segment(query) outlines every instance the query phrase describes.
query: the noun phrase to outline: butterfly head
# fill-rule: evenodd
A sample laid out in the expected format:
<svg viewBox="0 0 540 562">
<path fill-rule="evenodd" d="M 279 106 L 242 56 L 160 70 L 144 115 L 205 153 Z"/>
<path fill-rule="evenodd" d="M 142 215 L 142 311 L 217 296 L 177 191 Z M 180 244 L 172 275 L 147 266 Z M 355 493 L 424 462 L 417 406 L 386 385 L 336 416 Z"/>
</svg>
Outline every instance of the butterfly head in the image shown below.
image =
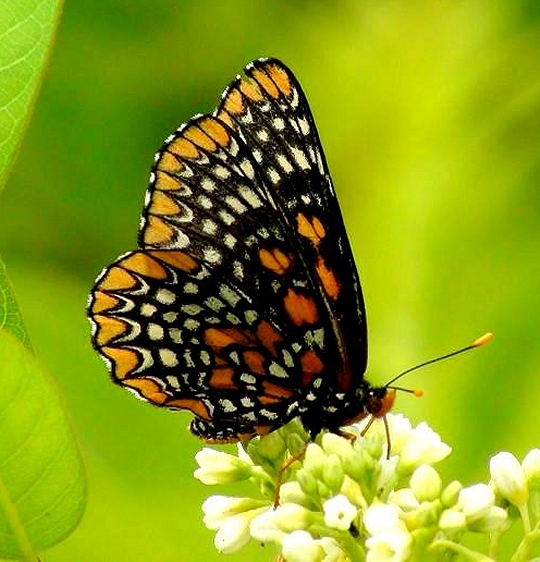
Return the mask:
<svg viewBox="0 0 540 562">
<path fill-rule="evenodd" d="M 384 386 L 382 387 L 374 387 L 369 392 L 366 404 L 366 412 L 375 418 L 382 418 L 390 411 L 394 404 L 396 396 L 396 389 Z"/>
</svg>

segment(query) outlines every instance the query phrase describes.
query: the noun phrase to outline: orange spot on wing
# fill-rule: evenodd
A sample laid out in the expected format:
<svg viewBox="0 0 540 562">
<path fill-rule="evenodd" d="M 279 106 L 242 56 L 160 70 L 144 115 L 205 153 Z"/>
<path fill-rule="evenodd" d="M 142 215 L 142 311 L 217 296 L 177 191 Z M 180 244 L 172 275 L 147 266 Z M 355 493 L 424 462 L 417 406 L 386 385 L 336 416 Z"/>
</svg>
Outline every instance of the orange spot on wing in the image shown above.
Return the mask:
<svg viewBox="0 0 540 562">
<path fill-rule="evenodd" d="M 155 169 L 165 172 L 169 174 L 174 174 L 179 172 L 184 169 L 184 164 L 175 156 L 169 152 L 162 152 Z"/>
<path fill-rule="evenodd" d="M 230 127 L 234 129 L 235 125 L 229 114 L 225 111 L 221 110 L 217 115 L 217 119 L 218 119 Z"/>
<path fill-rule="evenodd" d="M 264 390 L 264 395 L 269 398 L 273 398 L 284 399 L 290 398 L 294 393 L 292 389 L 281 386 L 267 381 L 263 381 L 262 386 Z"/>
<path fill-rule="evenodd" d="M 187 272 L 192 272 L 198 268 L 198 262 L 191 256 L 181 251 L 169 250 L 156 250 L 148 252 L 149 254 L 175 268 Z"/>
<path fill-rule="evenodd" d="M 315 303 L 312 298 L 303 295 L 294 291 L 293 289 L 289 288 L 287 294 L 284 298 L 284 303 L 286 311 L 293 324 L 299 326 L 304 323 L 311 324 L 315 324 L 318 319 L 318 311 Z"/>
<path fill-rule="evenodd" d="M 100 347 L 107 344 L 112 340 L 124 334 L 128 331 L 128 325 L 123 321 L 103 315 L 95 315 L 93 318 L 98 326 L 98 329 L 96 335 L 96 344 Z"/>
<path fill-rule="evenodd" d="M 326 236 L 326 232 L 322 223 L 317 217 L 313 217 L 310 221 L 303 213 L 299 213 L 296 218 L 297 220 L 297 228 L 300 235 L 310 240 L 312 244 L 316 247 L 320 244 L 321 240 Z"/>
<path fill-rule="evenodd" d="M 137 284 L 137 280 L 131 274 L 121 267 L 115 265 L 110 268 L 98 284 L 97 288 L 104 291 L 125 290 L 134 288 Z"/>
<path fill-rule="evenodd" d="M 279 249 L 277 248 L 270 250 L 263 248 L 259 250 L 259 258 L 263 267 L 272 271 L 278 275 L 282 275 L 286 273 L 291 264 L 291 258 Z"/>
<path fill-rule="evenodd" d="M 180 137 L 173 140 L 166 148 L 168 152 L 172 153 L 184 158 L 195 159 L 200 156 L 199 150 L 197 148 L 192 142 L 185 138 Z"/>
<path fill-rule="evenodd" d="M 95 314 L 115 308 L 118 304 L 120 302 L 118 298 L 114 296 L 104 292 L 98 290 L 93 293 L 93 297 L 92 301 L 91 312 Z"/>
<path fill-rule="evenodd" d="M 111 360 L 113 364 L 113 374 L 115 378 L 122 380 L 139 366 L 139 358 L 137 354 L 134 350 L 124 348 L 108 347 L 101 347 L 100 352 Z"/>
<path fill-rule="evenodd" d="M 213 139 L 212 139 L 203 131 L 196 125 L 192 125 L 186 129 L 183 134 L 185 138 L 193 142 L 194 144 L 203 149 L 210 152 L 216 152 L 217 146 Z"/>
<path fill-rule="evenodd" d="M 225 147 L 229 146 L 230 142 L 230 136 L 228 132 L 224 126 L 218 121 L 214 118 L 207 118 L 199 122 L 199 125 L 205 132 L 208 135 L 220 146 Z"/>
<path fill-rule="evenodd" d="M 126 269 L 154 279 L 162 280 L 167 278 L 167 272 L 164 267 L 160 264 L 147 253 L 135 252 L 118 263 Z"/>
<path fill-rule="evenodd" d="M 225 328 L 221 329 L 217 328 L 208 328 L 205 332 L 204 336 L 205 338 L 205 342 L 217 351 L 218 351 L 232 344 L 238 344 L 246 346 L 254 346 L 256 343 L 254 337 L 250 332 L 234 328 Z"/>
<path fill-rule="evenodd" d="M 238 115 L 244 113 L 244 107 L 240 92 L 236 89 L 232 89 L 228 94 L 225 100 L 224 104 L 224 108 L 230 113 L 234 115 Z"/>
<path fill-rule="evenodd" d="M 135 389 L 140 395 L 140 396 L 153 403 L 159 405 L 163 405 L 169 397 L 155 381 L 147 378 L 142 377 L 140 378 L 124 379 L 121 385 Z"/>
<path fill-rule="evenodd" d="M 185 409 L 190 411 L 194 414 L 200 418 L 207 420 L 212 419 L 206 407 L 203 402 L 197 399 L 185 398 L 181 398 L 179 399 L 171 399 L 166 401 L 163 405 L 169 408 L 174 408 Z"/>
<path fill-rule="evenodd" d="M 164 193 L 160 191 L 155 191 L 152 197 L 151 204 L 149 208 L 149 212 L 155 215 L 175 215 L 180 213 L 181 209 L 179 205 L 170 197 Z"/>
<path fill-rule="evenodd" d="M 305 374 L 316 375 L 320 375 L 324 368 L 324 364 L 321 359 L 313 349 L 308 349 L 302 356 L 300 359 L 300 363 L 302 366 L 302 370 Z"/>
<path fill-rule="evenodd" d="M 336 300 L 338 298 L 341 286 L 332 270 L 328 268 L 322 256 L 319 257 L 316 267 L 317 274 L 324 288 L 326 293 L 332 300 Z"/>
<path fill-rule="evenodd" d="M 173 227 L 161 219 L 155 216 L 149 216 L 147 220 L 146 227 L 144 231 L 144 241 L 146 245 L 153 246 L 161 246 L 169 244 L 174 237 L 175 233 Z"/>
<path fill-rule="evenodd" d="M 265 348 L 269 350 L 273 356 L 277 356 L 276 344 L 282 341 L 283 339 L 281 335 L 272 324 L 265 320 L 262 320 L 258 325 L 256 330 L 256 334 L 257 338 Z"/>
<path fill-rule="evenodd" d="M 220 367 L 212 370 L 211 376 L 208 383 L 211 388 L 216 389 L 228 390 L 237 388 L 236 384 L 233 380 L 234 373 L 234 369 L 230 367 Z"/>
<path fill-rule="evenodd" d="M 285 96 L 289 97 L 291 93 L 292 89 L 292 85 L 288 75 L 287 74 L 284 69 L 274 64 L 267 66 L 267 71 L 279 89 Z"/>
<path fill-rule="evenodd" d="M 265 359 L 263 355 L 259 351 L 249 350 L 243 353 L 243 358 L 250 372 L 261 375 L 264 375 L 268 372 L 264 365 Z"/>
<path fill-rule="evenodd" d="M 276 86 L 269 76 L 265 72 L 258 69 L 254 69 L 252 73 L 253 77 L 270 96 L 276 100 L 279 96 L 279 92 Z"/>
<path fill-rule="evenodd" d="M 256 102 L 260 102 L 263 98 L 262 93 L 256 83 L 250 80 L 243 80 L 240 84 L 240 90 L 246 97 L 252 101 Z"/>
<path fill-rule="evenodd" d="M 173 191 L 181 189 L 182 185 L 181 181 L 167 173 L 157 170 L 156 175 L 155 185 L 158 190 L 165 191 Z"/>
</svg>

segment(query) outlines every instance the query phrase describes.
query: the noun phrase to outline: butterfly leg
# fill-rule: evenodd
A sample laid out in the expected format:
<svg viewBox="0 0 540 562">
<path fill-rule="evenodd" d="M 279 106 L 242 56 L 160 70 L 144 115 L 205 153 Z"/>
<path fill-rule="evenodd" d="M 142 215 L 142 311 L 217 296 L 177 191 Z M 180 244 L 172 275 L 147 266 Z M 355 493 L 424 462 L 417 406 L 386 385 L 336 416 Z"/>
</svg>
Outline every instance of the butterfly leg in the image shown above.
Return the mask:
<svg viewBox="0 0 540 562">
<path fill-rule="evenodd" d="M 280 489 L 283 482 L 283 476 L 285 471 L 295 462 L 302 459 L 306 452 L 309 443 L 306 443 L 298 452 L 293 455 L 282 464 L 277 474 L 275 484 L 275 488 L 273 506 L 275 510 L 278 507 L 280 502 Z"/>
</svg>

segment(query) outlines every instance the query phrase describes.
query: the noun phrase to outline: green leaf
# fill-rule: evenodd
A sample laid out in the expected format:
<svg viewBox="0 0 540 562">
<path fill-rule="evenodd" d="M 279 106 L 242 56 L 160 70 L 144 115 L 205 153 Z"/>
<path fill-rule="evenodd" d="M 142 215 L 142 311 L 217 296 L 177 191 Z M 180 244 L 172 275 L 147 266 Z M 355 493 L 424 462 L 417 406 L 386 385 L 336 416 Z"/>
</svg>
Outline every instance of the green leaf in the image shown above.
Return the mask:
<svg viewBox="0 0 540 562">
<path fill-rule="evenodd" d="M 70 428 L 56 392 L 30 352 L 6 330 L 0 330 L 0 379 L 2 386 L 0 394 L 0 558 L 21 558 L 25 561 L 35 561 L 37 553 L 59 542 L 73 530 L 82 516 L 85 499 L 85 478 L 80 457 Z"/>
<path fill-rule="evenodd" d="M 22 138 L 39 86 L 61 10 L 62 1 L 57 0 L 2 0 L 0 10 L 0 189 L 2 189 Z"/>
<path fill-rule="evenodd" d="M 22 316 L 18 308 L 5 267 L 0 258 L 0 329 L 4 328 L 15 336 L 28 348 L 30 348 L 29 338 L 23 323 Z"/>
</svg>

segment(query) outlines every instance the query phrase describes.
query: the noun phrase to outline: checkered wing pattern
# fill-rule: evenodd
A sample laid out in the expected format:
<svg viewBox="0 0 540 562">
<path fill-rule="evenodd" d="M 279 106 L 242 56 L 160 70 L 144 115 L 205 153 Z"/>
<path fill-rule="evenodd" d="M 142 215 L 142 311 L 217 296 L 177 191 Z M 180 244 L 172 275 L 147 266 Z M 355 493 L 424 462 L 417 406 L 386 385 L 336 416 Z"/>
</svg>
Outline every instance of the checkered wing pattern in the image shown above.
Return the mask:
<svg viewBox="0 0 540 562">
<path fill-rule="evenodd" d="M 245 75 L 230 83 L 215 114 L 195 117 L 169 137 L 156 157 L 139 232 L 139 249 L 120 257 L 98 277 L 89 303 L 94 345 L 108 363 L 114 380 L 154 404 L 173 409 L 188 409 L 195 414 L 190 430 L 209 441 L 231 441 L 269 432 L 299 415 L 312 435 L 324 428 L 335 429 L 350 419 L 364 416 L 367 385 L 363 378 L 367 357 L 367 343 L 365 313 L 359 281 L 339 208 L 309 105 L 292 71 L 275 59 L 261 59 L 248 65 Z"/>
</svg>

